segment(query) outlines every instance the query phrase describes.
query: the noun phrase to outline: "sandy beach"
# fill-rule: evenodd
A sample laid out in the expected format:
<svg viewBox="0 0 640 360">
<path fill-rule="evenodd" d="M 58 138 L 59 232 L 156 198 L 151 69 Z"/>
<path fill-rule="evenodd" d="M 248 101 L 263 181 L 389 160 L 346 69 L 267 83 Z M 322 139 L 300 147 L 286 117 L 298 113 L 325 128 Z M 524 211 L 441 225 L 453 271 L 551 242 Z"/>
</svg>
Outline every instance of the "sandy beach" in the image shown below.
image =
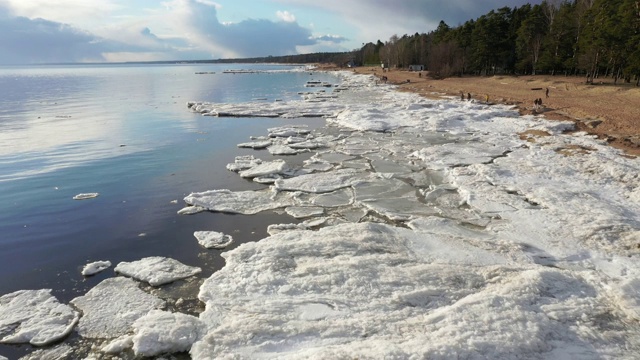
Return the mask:
<svg viewBox="0 0 640 360">
<path fill-rule="evenodd" d="M 586 84 L 583 77 L 550 76 L 546 75 L 534 76 L 455 77 L 438 80 L 428 77 L 426 72 L 419 73 L 400 70 L 394 70 L 383 72 L 380 68 L 360 67 L 353 70 L 362 74 L 374 74 L 379 77 L 385 75 L 390 83 L 399 85 L 400 90 L 414 92 L 430 98 L 438 98 L 471 94 L 472 99 L 483 101 L 488 97 L 490 102 L 517 105 L 521 114 L 531 114 L 542 115 L 549 119 L 575 121 L 578 130 L 588 132 L 608 141 L 613 146 L 621 149 L 631 156 L 640 156 L 640 89 L 631 84 L 614 85 L 612 79 L 598 79 L 594 85 Z M 537 111 L 533 110 L 535 98 L 542 98 L 544 106 Z M 549 98 L 544 94 L 549 88 Z"/>
</svg>

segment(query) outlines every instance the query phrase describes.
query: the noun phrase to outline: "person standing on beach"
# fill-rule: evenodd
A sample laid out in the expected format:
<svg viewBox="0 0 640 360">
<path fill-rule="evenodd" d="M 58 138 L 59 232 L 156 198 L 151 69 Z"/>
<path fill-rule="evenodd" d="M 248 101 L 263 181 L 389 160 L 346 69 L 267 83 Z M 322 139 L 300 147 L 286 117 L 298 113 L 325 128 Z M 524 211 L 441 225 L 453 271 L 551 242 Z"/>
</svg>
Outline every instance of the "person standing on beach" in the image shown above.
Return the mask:
<svg viewBox="0 0 640 360">
<path fill-rule="evenodd" d="M 547 99 L 548 97 L 549 99 L 549 89 L 547 86 L 545 94 Z"/>
<path fill-rule="evenodd" d="M 467 93 L 467 101 L 471 101 L 471 94 L 469 93 Z"/>
</svg>

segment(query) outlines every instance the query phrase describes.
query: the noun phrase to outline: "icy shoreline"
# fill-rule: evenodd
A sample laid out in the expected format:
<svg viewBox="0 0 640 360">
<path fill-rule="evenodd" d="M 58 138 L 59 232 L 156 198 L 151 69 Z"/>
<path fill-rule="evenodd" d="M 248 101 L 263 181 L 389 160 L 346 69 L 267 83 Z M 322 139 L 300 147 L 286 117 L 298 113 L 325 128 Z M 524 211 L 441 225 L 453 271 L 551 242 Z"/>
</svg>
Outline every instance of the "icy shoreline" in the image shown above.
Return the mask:
<svg viewBox="0 0 640 360">
<path fill-rule="evenodd" d="M 110 334 L 99 335 L 101 313 L 94 310 L 87 295 L 71 302 L 84 304 L 80 332 L 108 340 L 97 354 L 130 351 L 142 355 L 189 351 L 193 359 L 238 358 L 456 358 L 637 358 L 640 354 L 640 216 L 640 163 L 586 134 L 563 134 L 572 124 L 519 115 L 512 108 L 459 101 L 430 100 L 375 84 L 375 78 L 339 72 L 341 83 L 331 97 L 319 92 L 291 102 L 228 104 L 189 103 L 189 109 L 206 115 L 283 117 L 328 116 L 328 127 L 311 132 L 295 126 L 278 127 L 242 147 L 267 148 L 272 155 L 312 151 L 316 154 L 300 168 L 288 165 L 286 156 L 279 159 L 240 157 L 226 168 L 268 186 L 264 190 L 235 192 L 219 188 L 188 195 L 181 213 L 194 214 L 205 210 L 246 214 L 278 210 L 305 221 L 297 224 L 272 224 L 269 237 L 223 253 L 227 265 L 204 281 L 198 297 L 206 306 L 198 318 L 157 310 L 166 306 L 160 298 L 150 298 L 130 316 L 124 316 Z M 133 279 L 118 285 L 104 284 L 90 294 L 120 291 L 115 309 L 99 309 L 109 314 L 152 295 L 136 290 Z M 0 298 L 0 341 L 14 330 L 13 323 L 3 323 L 6 311 L 4 296 Z M 155 271 L 144 266 L 125 273 L 149 276 Z M 180 268 L 167 262 L 162 271 Z"/>
</svg>

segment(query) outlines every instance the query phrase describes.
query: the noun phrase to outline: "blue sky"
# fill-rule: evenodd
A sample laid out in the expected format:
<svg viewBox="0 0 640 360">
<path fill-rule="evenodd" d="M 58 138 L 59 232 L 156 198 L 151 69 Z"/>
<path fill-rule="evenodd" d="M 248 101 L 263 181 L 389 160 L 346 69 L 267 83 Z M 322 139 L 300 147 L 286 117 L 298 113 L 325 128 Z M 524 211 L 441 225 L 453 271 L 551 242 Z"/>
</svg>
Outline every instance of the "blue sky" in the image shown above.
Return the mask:
<svg viewBox="0 0 640 360">
<path fill-rule="evenodd" d="M 21 64 L 59 62 L 98 62 L 209 59 L 284 55 L 325 51 L 348 51 L 361 47 L 363 43 L 388 40 L 391 36 L 427 32 L 433 30 L 441 19 L 453 26 L 502 6 L 519 6 L 529 1 L 523 0 L 265 0 L 260 1 L 240 0 L 167 0 L 163 1 L 143 0 L 0 0 L 0 64 Z"/>
</svg>

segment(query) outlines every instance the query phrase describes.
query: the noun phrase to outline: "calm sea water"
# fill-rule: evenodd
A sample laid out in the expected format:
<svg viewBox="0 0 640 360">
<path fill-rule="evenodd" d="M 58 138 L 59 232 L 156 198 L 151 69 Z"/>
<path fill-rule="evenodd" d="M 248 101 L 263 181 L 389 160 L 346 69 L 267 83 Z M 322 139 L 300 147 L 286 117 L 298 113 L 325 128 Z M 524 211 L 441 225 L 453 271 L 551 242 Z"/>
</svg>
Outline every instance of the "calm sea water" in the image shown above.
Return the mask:
<svg viewBox="0 0 640 360">
<path fill-rule="evenodd" d="M 184 206 L 182 198 L 190 192 L 225 188 L 233 190 L 257 189 L 264 187 L 242 179 L 224 167 L 238 155 L 253 154 L 265 160 L 272 157 L 268 152 L 238 149 L 235 144 L 248 141 L 250 135 L 266 135 L 266 128 L 304 122 L 313 128 L 323 125 L 323 120 L 241 119 L 221 119 L 190 113 L 186 107 L 186 101 L 241 102 L 263 97 L 270 101 L 298 98 L 307 80 L 336 81 L 328 74 L 297 72 L 238 74 L 223 74 L 224 69 L 283 70 L 283 66 L 236 65 L 100 65 L 24 67 L 0 67 L 0 290 L 0 295 L 23 289 L 53 288 L 56 296 L 64 302 L 84 293 L 104 278 L 113 276 L 112 269 L 86 279 L 79 274 L 83 265 L 95 260 L 129 261 L 148 256 L 169 256 L 190 265 L 204 266 L 203 278 L 224 265 L 218 251 L 202 249 L 192 234 L 198 230 L 215 230 L 233 235 L 236 244 L 266 237 L 266 223 L 295 222 L 288 216 L 269 214 L 248 217 L 237 215 L 206 213 L 190 216 L 178 216 L 175 212 Z M 98 191 L 99 198 L 81 201 L 71 200 L 75 194 Z M 290 163 L 300 162 L 309 155 L 285 158 Z M 199 74 L 195 72 L 216 72 L 212 74 Z"/>
</svg>

